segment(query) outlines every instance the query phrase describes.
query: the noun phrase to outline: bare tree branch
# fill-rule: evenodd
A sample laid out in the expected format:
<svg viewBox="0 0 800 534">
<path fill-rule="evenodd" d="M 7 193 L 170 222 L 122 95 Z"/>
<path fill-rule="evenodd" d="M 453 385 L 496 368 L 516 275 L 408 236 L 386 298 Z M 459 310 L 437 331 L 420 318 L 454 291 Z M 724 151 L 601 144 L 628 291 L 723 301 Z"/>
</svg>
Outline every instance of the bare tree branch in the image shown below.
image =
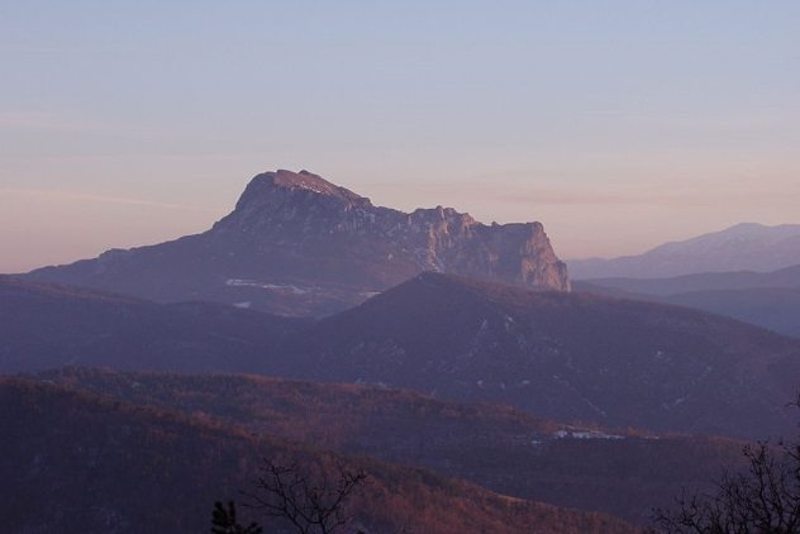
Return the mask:
<svg viewBox="0 0 800 534">
<path fill-rule="evenodd" d="M 766 441 L 744 447 L 743 452 L 748 467 L 744 472 L 726 473 L 717 484 L 716 494 L 682 495 L 676 500 L 676 510 L 656 510 L 654 514 L 655 523 L 660 530 L 671 533 L 722 534 L 745 534 L 753 532 L 776 534 L 787 534 L 800 532 L 800 444 L 770 446 Z"/>
<path fill-rule="evenodd" d="M 336 481 L 331 481 L 327 470 L 318 465 L 316 469 L 307 466 L 303 468 L 296 462 L 284 465 L 265 458 L 255 481 L 253 491 L 243 493 L 247 500 L 244 505 L 260 512 L 269 517 L 284 519 L 293 526 L 298 533 L 303 534 L 317 533 L 332 534 L 351 522 L 351 518 L 347 513 L 347 500 L 363 485 L 368 476 L 361 470 L 353 470 L 342 464 L 337 464 Z"/>
</svg>

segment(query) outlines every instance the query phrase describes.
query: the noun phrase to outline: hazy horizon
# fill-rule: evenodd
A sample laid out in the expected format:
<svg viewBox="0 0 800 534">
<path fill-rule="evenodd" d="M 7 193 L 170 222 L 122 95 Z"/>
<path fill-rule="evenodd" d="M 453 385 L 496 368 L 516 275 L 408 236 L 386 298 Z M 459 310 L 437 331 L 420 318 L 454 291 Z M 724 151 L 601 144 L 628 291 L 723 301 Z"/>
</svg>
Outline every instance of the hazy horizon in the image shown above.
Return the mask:
<svg viewBox="0 0 800 534">
<path fill-rule="evenodd" d="M 115 218 L 124 209 L 127 216 L 137 216 L 125 225 L 109 228 L 94 228 L 89 223 L 83 230 L 90 233 L 97 230 L 89 239 L 82 235 L 72 234 L 73 240 L 63 244 L 68 247 L 57 247 L 42 251 L 38 239 L 32 239 L 22 246 L 29 246 L 28 254 L 12 258 L 5 257 L 0 265 L 0 273 L 19 273 L 47 265 L 58 265 L 93 257 L 111 248 L 127 248 L 150 245 L 205 231 L 232 209 L 237 199 L 238 194 L 218 210 L 188 205 L 172 204 L 144 199 L 125 198 L 76 193 L 55 190 L 51 191 L 0 188 L 7 200 L 13 197 L 23 198 L 27 197 L 44 209 L 74 209 L 86 218 L 87 224 L 97 217 Z M 570 256 L 561 252 L 558 238 L 553 236 L 545 220 L 543 222 L 556 251 L 563 260 L 584 259 L 594 257 L 613 257 L 642 253 L 670 241 L 679 241 L 701 235 L 696 233 L 680 234 L 662 241 L 644 245 L 640 248 L 617 254 Z M 419 207 L 430 208 L 440 205 L 459 208 L 445 202 L 423 205 L 413 204 L 403 207 L 379 201 L 362 191 L 354 191 L 369 197 L 376 205 L 409 211 Z M 7 217 L 17 209 L 21 213 L 32 206 L 28 203 L 0 203 L 0 209 Z M 700 233 L 711 233 L 724 230 L 738 224 L 751 223 L 773 226 L 792 223 L 765 224 L 758 221 L 741 220 L 722 227 L 713 227 Z M 39 230 L 43 233 L 53 231 L 47 226 L 58 223 L 50 219 L 40 221 L 45 224 Z M 163 215 L 184 212 L 178 219 L 163 220 Z M 478 218 L 482 223 L 501 222 L 496 218 Z M 12 226 L 12 231 L 22 230 Z M 242 183 L 243 190 L 248 180 Z M 387 183 L 386 189 L 393 189 Z M 73 247 L 79 251 L 70 252 Z M 135 221 L 139 225 L 129 225 Z"/>
<path fill-rule="evenodd" d="M 485 223 L 540 220 L 562 259 L 639 253 L 667 241 L 683 239 L 743 222 L 798 223 L 800 152 L 800 3 L 782 1 L 764 4 L 742 1 L 705 3 L 612 2 L 601 5 L 458 2 L 386 4 L 343 2 L 332 5 L 298 2 L 285 5 L 127 2 L 51 2 L 0 5 L 0 58 L 5 68 L 0 103 L 0 248 L 15 252 L 0 258 L 0 273 L 91 257 L 109 248 L 149 244 L 204 230 L 230 210 L 250 177 L 265 170 L 305 168 L 384 205 L 405 210 L 442 204 L 466 211 Z"/>
</svg>

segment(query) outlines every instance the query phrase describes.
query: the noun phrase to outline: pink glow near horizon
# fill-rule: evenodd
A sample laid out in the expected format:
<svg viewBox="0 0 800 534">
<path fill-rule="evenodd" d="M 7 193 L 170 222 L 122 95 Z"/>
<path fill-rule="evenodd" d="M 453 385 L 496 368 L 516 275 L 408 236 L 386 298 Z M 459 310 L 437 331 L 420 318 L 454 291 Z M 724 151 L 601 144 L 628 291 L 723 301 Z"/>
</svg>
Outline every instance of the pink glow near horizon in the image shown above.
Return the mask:
<svg viewBox="0 0 800 534">
<path fill-rule="evenodd" d="M 206 229 L 230 209 L 249 178 L 262 170 L 306 168 L 385 205 L 402 209 L 441 204 L 468 211 L 483 222 L 542 221 L 561 258 L 625 255 L 749 220 L 766 224 L 800 223 L 800 2 L 786 0 L 771 2 L 768 10 L 756 2 L 500 2 L 308 3 L 304 2 L 227 4 L 200 0 L 188 11 L 181 2 L 42 2 L 11 2 L 0 8 L 0 56 L 4 78 L 0 96 L 0 273 L 97 255 L 107 248 L 147 244 Z"/>
</svg>

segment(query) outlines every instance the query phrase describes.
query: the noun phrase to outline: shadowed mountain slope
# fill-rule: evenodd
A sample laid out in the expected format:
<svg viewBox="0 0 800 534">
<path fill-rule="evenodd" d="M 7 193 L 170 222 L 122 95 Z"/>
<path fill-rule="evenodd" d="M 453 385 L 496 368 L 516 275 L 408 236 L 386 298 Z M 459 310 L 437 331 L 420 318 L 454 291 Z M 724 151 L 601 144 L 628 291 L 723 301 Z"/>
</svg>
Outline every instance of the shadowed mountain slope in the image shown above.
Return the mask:
<svg viewBox="0 0 800 534">
<path fill-rule="evenodd" d="M 800 288 L 757 288 L 753 289 L 706 291 L 699 291 L 672 295 L 662 298 L 664 302 L 690 307 L 730 317 L 772 330 L 781 334 L 800 338 Z"/>
<path fill-rule="evenodd" d="M 685 293 L 730 290 L 764 289 L 783 288 L 800 288 L 800 265 L 771 272 L 757 272 L 749 271 L 700 273 L 667 278 L 650 278 L 646 279 L 632 278 L 602 278 L 586 280 L 588 284 L 625 291 L 635 294 L 644 294 L 658 296 L 666 296 Z"/>
<path fill-rule="evenodd" d="M 278 341 L 306 326 L 305 321 L 243 310 L 223 305 L 203 303 L 186 303 L 166 305 L 87 290 L 0 277 L 0 372 L 28 371 L 56 367 L 68 364 L 109 366 L 124 369 L 153 369 L 203 371 L 257 371 Z"/>
<path fill-rule="evenodd" d="M 748 271 L 721 273 L 705 273 L 669 278 L 650 279 L 618 278 L 595 279 L 575 282 L 575 289 L 601 294 L 621 296 L 628 298 L 681 305 L 731 317 L 763 327 L 785 335 L 800 337 L 800 265 L 767 273 L 760 273 Z"/>
<path fill-rule="evenodd" d="M 793 428 L 793 414 L 784 405 L 793 398 L 800 378 L 800 343 L 739 322 L 679 307 L 579 294 L 528 291 L 512 286 L 495 285 L 439 274 L 424 274 L 339 315 L 317 321 L 289 319 L 217 305 L 163 305 L 22 282 L 0 283 L 0 363 L 4 372 L 31 371 L 70 364 L 111 366 L 120 369 L 249 372 L 323 381 L 383 383 L 454 400 L 500 402 L 555 420 L 593 422 L 609 427 L 637 427 L 660 431 L 694 432 L 757 438 L 786 433 Z"/>
<path fill-rule="evenodd" d="M 548 418 L 591 421 L 605 425 L 757 437 L 786 432 L 794 423 L 785 405 L 794 397 L 800 378 L 800 342 L 735 321 L 684 308 L 581 294 L 533 292 L 428 272 L 377 297 L 356 308 L 319 322 L 311 334 L 291 339 L 284 351 L 287 357 L 271 362 L 270 373 L 334 381 L 361 381 L 414 389 L 446 398 L 462 400 L 504 402 Z"/>
</svg>

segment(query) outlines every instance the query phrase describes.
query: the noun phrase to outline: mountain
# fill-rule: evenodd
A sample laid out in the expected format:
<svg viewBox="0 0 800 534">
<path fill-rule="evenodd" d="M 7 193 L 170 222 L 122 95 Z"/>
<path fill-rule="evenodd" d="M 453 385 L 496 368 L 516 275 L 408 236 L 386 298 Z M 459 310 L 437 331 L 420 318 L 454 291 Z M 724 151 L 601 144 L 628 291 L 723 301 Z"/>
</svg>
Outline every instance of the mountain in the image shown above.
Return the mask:
<svg viewBox="0 0 800 534">
<path fill-rule="evenodd" d="M 156 373 L 137 373 L 71 368 L 35 375 L 36 380 L 117 398 L 126 402 L 194 414 L 240 426 L 253 433 L 312 444 L 320 443 L 337 452 L 430 469 L 443 475 L 462 478 L 507 495 L 578 509 L 607 512 L 636 522 L 647 523 L 653 507 L 672 505 L 673 498 L 683 490 L 708 491 L 723 469 L 741 464 L 743 443 L 721 438 L 652 435 L 628 430 L 616 432 L 596 427 L 577 427 L 538 418 L 502 405 L 450 403 L 408 391 L 354 385 L 311 383 L 253 376 L 207 375 L 192 376 Z"/>
<path fill-rule="evenodd" d="M 620 290 L 631 294 L 641 294 L 659 296 L 665 296 L 695 292 L 784 288 L 800 289 L 800 265 L 797 265 L 771 272 L 757 272 L 749 271 L 700 273 L 666 278 L 652 278 L 648 279 L 620 277 L 589 279 L 584 282 L 595 286 Z"/>
<path fill-rule="evenodd" d="M 30 371 L 72 364 L 109 366 L 122 369 L 155 369 L 193 371 L 252 371 L 261 368 L 263 359 L 271 356 L 270 348 L 279 340 L 306 327 L 308 321 L 265 314 L 218 304 L 198 303 L 161 304 L 95 291 L 4 277 L 0 277 L 0 372 Z"/>
<path fill-rule="evenodd" d="M 70 265 L 39 269 L 29 273 L 28 279 L 101 289 L 162 302 L 203 300 L 231 304 L 288 315 L 325 315 L 347 308 L 424 271 L 431 270 L 508 282 L 528 287 L 566 291 L 570 288 L 565 265 L 557 259 L 541 223 L 486 225 L 450 208 L 418 209 L 410 213 L 374 206 L 369 200 L 306 171 L 297 173 L 281 170 L 254 176 L 237 203 L 235 209 L 206 232 L 157 245 L 124 250 L 111 250 L 94 259 L 80 261 Z"/>
<path fill-rule="evenodd" d="M 555 420 L 592 422 L 609 427 L 636 427 L 660 431 L 696 432 L 757 438 L 793 431 L 793 414 L 783 406 L 794 397 L 800 377 L 800 342 L 733 320 L 675 306 L 576 293 L 534 291 L 435 273 L 424 273 L 352 309 L 321 320 L 292 319 L 215 304 L 160 304 L 107 294 L 12 279 L 0 282 L 0 372 L 32 371 L 72 364 L 106 366 L 115 368 L 209 372 L 247 372 L 314 380 L 373 383 L 417 390 L 446 399 L 505 403 Z"/>
<path fill-rule="evenodd" d="M 316 380 L 369 382 L 408 388 L 455 400 L 501 402 L 552 419 L 590 421 L 613 427 L 631 426 L 659 431 L 694 432 L 760 438 L 794 431 L 794 419 L 784 405 L 794 398 L 800 377 L 800 342 L 740 322 L 684 308 L 584 294 L 538 292 L 428 272 L 341 314 L 319 321 L 309 333 L 293 338 L 281 350 L 282 358 L 270 361 L 266 373 Z"/>
<path fill-rule="evenodd" d="M 594 279 L 576 282 L 575 288 L 579 290 L 622 297 L 681 305 L 735 318 L 786 335 L 800 337 L 800 266 L 795 266 L 768 273 L 747 271 L 724 273 L 705 273 L 658 279 L 616 278 Z"/>
<path fill-rule="evenodd" d="M 351 469 L 363 469 L 368 475 L 367 487 L 351 501 L 356 525 L 367 533 L 390 532 L 453 533 L 471 531 L 492 533 L 553 532 L 635 532 L 634 527 L 607 515 L 574 511 L 502 496 L 468 483 L 435 475 L 425 470 L 403 467 L 363 458 L 350 458 L 264 435 L 257 436 L 243 428 L 219 423 L 201 415 L 190 416 L 172 411 L 133 404 L 114 398 L 24 379 L 0 378 L 0 475 L 4 481 L 0 490 L 0 511 L 4 531 L 103 534 L 149 532 L 194 533 L 209 530 L 211 505 L 216 499 L 241 498 L 240 490 L 247 490 L 256 475 L 261 458 L 297 463 L 300 468 L 330 476 L 342 465 Z M 263 522 L 268 532 L 294 532 L 282 524 L 242 507 L 241 513 Z"/>
<path fill-rule="evenodd" d="M 800 289 L 770 288 L 758 288 L 758 289 L 699 291 L 672 295 L 662 298 L 664 302 L 685 306 L 727 316 L 765 328 L 784 335 L 800 338 Z"/>
<path fill-rule="evenodd" d="M 765 226 L 753 223 L 743 223 L 718 232 L 706 234 L 684 241 L 667 243 L 642 254 L 611 259 L 571 260 L 568 265 L 573 279 L 587 279 L 613 277 L 644 278 L 670 277 L 698 273 L 740 271 L 744 270 L 766 272 L 800 264 L 800 225 Z"/>
</svg>

